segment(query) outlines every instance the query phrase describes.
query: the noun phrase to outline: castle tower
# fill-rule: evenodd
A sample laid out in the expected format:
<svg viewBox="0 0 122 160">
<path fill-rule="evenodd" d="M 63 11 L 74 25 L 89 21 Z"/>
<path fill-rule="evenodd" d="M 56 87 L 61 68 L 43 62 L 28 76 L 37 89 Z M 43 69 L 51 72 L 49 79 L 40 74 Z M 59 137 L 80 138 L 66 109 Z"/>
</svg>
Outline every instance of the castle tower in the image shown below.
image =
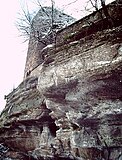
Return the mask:
<svg viewBox="0 0 122 160">
<path fill-rule="evenodd" d="M 32 30 L 30 36 L 29 44 L 28 49 L 25 68 L 24 74 L 24 78 L 28 77 L 32 70 L 34 70 L 37 66 L 43 62 L 43 59 L 41 55 L 41 50 L 45 47 L 50 44 L 55 43 L 55 37 L 54 37 L 57 31 L 61 29 L 74 22 L 76 20 L 70 16 L 65 14 L 61 12 L 56 9 L 54 9 L 52 13 L 52 7 L 45 7 L 42 9 L 40 9 L 34 18 L 31 26 Z"/>
</svg>

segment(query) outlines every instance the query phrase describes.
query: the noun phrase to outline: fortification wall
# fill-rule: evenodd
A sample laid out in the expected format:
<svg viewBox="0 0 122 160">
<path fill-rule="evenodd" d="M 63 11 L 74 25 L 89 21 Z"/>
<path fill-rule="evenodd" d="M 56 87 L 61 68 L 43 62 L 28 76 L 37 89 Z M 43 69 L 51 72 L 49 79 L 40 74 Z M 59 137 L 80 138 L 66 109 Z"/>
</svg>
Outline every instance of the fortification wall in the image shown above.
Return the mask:
<svg viewBox="0 0 122 160">
<path fill-rule="evenodd" d="M 84 42 L 93 37 L 97 32 L 114 27 L 116 27 L 120 25 L 122 17 L 122 12 L 121 14 L 122 7 L 121 2 L 117 1 L 112 3 L 107 6 L 108 12 L 110 17 L 106 17 L 102 8 L 99 12 L 95 12 L 89 15 L 61 30 L 57 32 L 56 37 L 55 36 L 56 41 L 54 45 L 54 47 L 51 47 L 52 49 L 49 48 L 45 46 L 45 45 L 38 41 L 35 41 L 35 39 L 31 38 L 30 39 L 28 50 L 26 63 L 25 67 L 24 78 L 28 77 L 33 70 L 45 61 L 45 57 L 47 57 L 51 59 L 50 61 L 53 61 L 54 56 L 53 55 L 54 53 L 56 57 L 56 52 L 64 48 L 68 48 L 71 44 L 68 45 L 68 43 L 70 43 L 74 41 L 79 41 L 80 45 L 84 44 Z M 46 48 L 44 51 L 43 48 L 46 47 Z M 59 57 L 60 61 L 62 60 Z M 50 50 L 50 54 L 49 52 Z"/>
<path fill-rule="evenodd" d="M 112 28 L 112 26 L 115 27 L 120 25 L 121 23 L 122 13 L 121 15 L 122 5 L 120 1 L 114 1 L 114 2 L 106 6 L 109 16 L 110 17 L 106 17 L 105 14 L 104 9 L 100 9 L 99 11 L 96 11 L 89 15 L 77 21 L 64 29 L 60 30 L 57 34 L 56 41 L 57 45 L 61 45 L 65 43 L 68 43 L 72 41 L 78 40 L 82 38 L 90 35 L 102 30 Z"/>
</svg>

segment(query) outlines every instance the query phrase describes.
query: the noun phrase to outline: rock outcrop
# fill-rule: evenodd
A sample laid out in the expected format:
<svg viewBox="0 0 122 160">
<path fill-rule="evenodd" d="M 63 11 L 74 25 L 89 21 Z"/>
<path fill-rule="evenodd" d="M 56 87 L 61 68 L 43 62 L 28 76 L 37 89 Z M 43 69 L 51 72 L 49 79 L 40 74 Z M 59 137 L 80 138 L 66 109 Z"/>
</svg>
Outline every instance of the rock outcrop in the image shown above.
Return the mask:
<svg viewBox="0 0 122 160">
<path fill-rule="evenodd" d="M 45 57 L 35 69 L 33 69 L 20 85 L 8 95 L 6 97 L 6 105 L 0 117 L 0 141 L 2 145 L 9 148 L 4 155 L 13 159 L 19 160 L 20 159 L 54 159 L 63 160 L 67 159 L 96 160 L 120 160 L 122 157 L 122 104 L 122 23 L 121 21 L 122 15 L 121 11 L 122 5 L 120 1 L 107 5 L 110 17 L 105 17 L 104 12 L 103 11 L 94 13 L 57 32 L 57 37 L 56 42 L 53 46 L 41 49 L 39 53 Z M 100 19 L 99 14 L 102 14 L 103 19 Z"/>
</svg>

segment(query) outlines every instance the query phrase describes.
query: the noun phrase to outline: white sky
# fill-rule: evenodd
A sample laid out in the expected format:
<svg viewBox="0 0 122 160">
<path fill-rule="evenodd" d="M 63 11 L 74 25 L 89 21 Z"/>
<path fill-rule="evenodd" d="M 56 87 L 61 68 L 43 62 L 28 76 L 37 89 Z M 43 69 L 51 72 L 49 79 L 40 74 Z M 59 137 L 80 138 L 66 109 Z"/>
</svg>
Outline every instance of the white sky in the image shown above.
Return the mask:
<svg viewBox="0 0 122 160">
<path fill-rule="evenodd" d="M 23 39 L 19 37 L 19 33 L 15 25 L 16 20 L 18 13 L 20 9 L 20 1 L 22 5 L 23 4 L 27 4 L 25 2 L 30 3 L 28 7 L 32 9 L 33 8 L 35 7 L 33 1 L 35 0 L 10 0 L 12 1 L 7 0 L 3 0 L 2 2 L 1 0 L 0 11 L 0 78 L 0 112 L 5 106 L 4 95 L 5 95 L 9 94 L 12 90 L 13 88 L 18 86 L 20 82 L 22 82 L 24 70 L 25 62 L 27 51 L 27 43 L 23 43 Z M 70 7 L 66 6 L 68 4 L 76 0 L 54 0 L 56 1 L 56 5 L 60 8 L 63 6 L 64 9 L 70 14 L 79 18 L 82 16 L 83 12 L 77 12 L 78 8 L 82 8 L 84 5 L 84 1 L 87 1 L 85 0 L 79 0 Z M 49 3 L 49 0 L 41 0 L 43 1 L 46 5 L 48 1 Z M 109 3 L 113 0 L 108 0 Z M 64 8 L 64 4 L 65 4 L 65 8 Z"/>
<path fill-rule="evenodd" d="M 19 8 L 19 4 L 17 0 L 13 0 L 9 1 L 10 0 L 3 0 L 5 1 L 1 1 L 0 10 L 0 110 L 2 110 L 5 105 L 4 96 L 10 92 L 14 86 L 16 87 L 22 80 L 26 54 L 25 49 L 28 47 L 24 46 L 27 44 L 22 44 L 23 41 L 22 40 L 19 36 L 18 31 L 15 26 L 15 22 L 17 13 Z"/>
</svg>

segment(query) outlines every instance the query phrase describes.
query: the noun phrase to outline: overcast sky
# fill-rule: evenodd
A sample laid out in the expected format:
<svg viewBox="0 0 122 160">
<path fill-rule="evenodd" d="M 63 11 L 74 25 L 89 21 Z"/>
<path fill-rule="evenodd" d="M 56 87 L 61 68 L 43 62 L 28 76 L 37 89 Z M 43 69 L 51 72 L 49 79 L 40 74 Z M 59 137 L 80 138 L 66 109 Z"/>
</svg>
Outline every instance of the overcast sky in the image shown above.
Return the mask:
<svg viewBox="0 0 122 160">
<path fill-rule="evenodd" d="M 15 25 L 16 20 L 18 16 L 18 12 L 20 11 L 20 3 L 23 8 L 25 5 L 27 1 L 29 9 L 31 10 L 37 7 L 33 2 L 35 1 L 33 0 L 14 0 L 8 1 L 10 0 L 3 0 L 5 1 L 1 1 L 0 10 L 0 78 L 0 112 L 5 106 L 4 95 L 6 95 L 12 91 L 12 89 L 17 87 L 22 80 L 23 78 L 24 68 L 27 51 L 27 43 L 23 43 L 23 39 L 19 35 L 19 33 Z M 77 2 L 73 4 L 69 8 L 69 3 L 74 1 L 76 0 L 56 0 L 56 1 L 55 5 L 60 8 L 63 8 L 67 13 L 72 15 L 73 16 L 78 18 L 82 17 L 84 13 L 80 11 L 84 5 L 86 0 L 77 0 Z M 49 0 L 42 0 L 43 4 L 48 5 L 49 5 Z M 113 0 L 108 0 L 109 3 Z"/>
<path fill-rule="evenodd" d="M 15 88 L 20 82 L 22 80 L 24 67 L 26 54 L 25 51 L 27 47 L 25 46 L 26 45 L 21 43 L 23 42 L 22 40 L 19 36 L 17 28 L 15 26 L 15 22 L 17 13 L 19 8 L 19 4 L 17 0 L 13 0 L 9 1 L 10 0 L 3 0 L 5 1 L 1 1 L 0 8 L 0 109 L 1 111 L 5 104 L 4 99 L 4 95 L 8 94 L 12 89 L 15 85 Z"/>
</svg>

